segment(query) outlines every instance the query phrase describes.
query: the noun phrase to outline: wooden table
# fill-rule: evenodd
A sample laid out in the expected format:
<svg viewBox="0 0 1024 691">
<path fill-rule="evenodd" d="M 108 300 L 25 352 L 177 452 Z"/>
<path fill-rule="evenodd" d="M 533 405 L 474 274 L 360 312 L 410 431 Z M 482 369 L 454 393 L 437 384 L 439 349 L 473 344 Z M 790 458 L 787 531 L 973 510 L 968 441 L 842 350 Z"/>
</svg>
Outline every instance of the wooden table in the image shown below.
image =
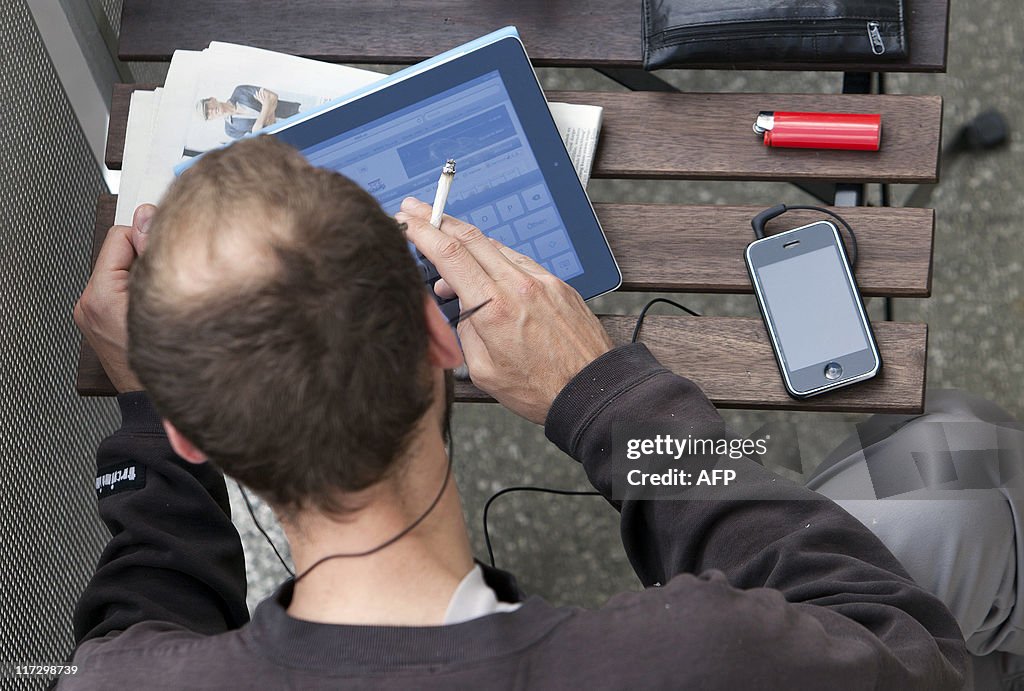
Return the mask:
<svg viewBox="0 0 1024 691">
<path fill-rule="evenodd" d="M 553 92 L 549 99 L 604 106 L 605 118 L 592 176 L 609 178 L 743 180 L 863 183 L 937 182 L 942 106 L 938 96 L 731 94 L 644 92 Z M 604 0 L 589 3 L 460 1 L 372 3 L 303 0 L 287 4 L 287 19 L 279 3 L 124 0 L 120 49 L 122 59 L 168 59 L 175 48 L 203 48 L 212 40 L 231 41 L 338 62 L 415 62 L 508 23 L 518 25 L 534 64 L 630 69 L 640 64 L 639 6 Z M 920 412 L 923 406 L 927 353 L 927 325 L 881 321 L 874 326 L 885 366 L 881 375 L 870 382 L 800 402 L 786 395 L 761 319 L 653 315 L 646 320 L 642 339 L 665 365 L 697 382 L 718 406 L 874 412 Z M 751 239 L 749 220 L 761 207 L 600 204 L 594 205 L 623 273 L 623 291 L 751 293 L 741 251 Z M 864 296 L 930 297 L 934 215 L 931 210 L 857 207 L 841 211 L 857 230 L 861 256 L 856 274 Z M 749 132 L 753 115 L 760 109 L 880 112 L 885 124 L 883 150 L 877 153 L 767 149 Z M 907 0 L 912 55 L 908 63 L 867 66 L 870 70 L 939 71 L 945 68 L 948 0 Z M 108 167 L 120 168 L 130 93 L 136 88 L 151 89 L 157 85 L 119 85 L 115 88 L 107 146 Z M 84 345 L 79 360 L 77 388 L 82 394 L 108 394 L 113 392 L 94 354 Z M 97 204 L 94 253 L 112 220 L 116 198 L 103 194 Z M 615 341 L 627 342 L 636 317 L 602 317 Z M 768 226 L 770 231 L 816 220 L 815 212 L 792 212 Z M 456 390 L 459 400 L 485 400 L 480 391 L 465 383 Z M 685 130 L 701 147 L 684 144 L 678 134 Z M 788 69 L 808 66 L 761 64 L 759 69 Z M 829 64 L 814 69 L 850 68 Z"/>
<path fill-rule="evenodd" d="M 562 0 L 393 0 L 389 2 L 361 2 L 350 0 L 291 0 L 287 3 L 241 0 L 123 0 L 119 53 L 122 60 L 168 60 L 175 49 L 203 50 L 211 40 L 233 42 L 333 62 L 362 63 L 413 63 L 507 25 L 517 25 L 533 62 L 539 66 L 642 68 L 640 1 L 588 0 L 569 2 Z M 858 65 L 862 71 L 936 72 L 945 71 L 949 0 L 904 0 L 912 54 L 908 62 Z M 850 65 L 830 63 L 775 65 L 736 63 L 729 67 L 745 69 L 797 69 L 849 71 Z M 695 64 L 691 67 L 723 67 Z"/>
</svg>

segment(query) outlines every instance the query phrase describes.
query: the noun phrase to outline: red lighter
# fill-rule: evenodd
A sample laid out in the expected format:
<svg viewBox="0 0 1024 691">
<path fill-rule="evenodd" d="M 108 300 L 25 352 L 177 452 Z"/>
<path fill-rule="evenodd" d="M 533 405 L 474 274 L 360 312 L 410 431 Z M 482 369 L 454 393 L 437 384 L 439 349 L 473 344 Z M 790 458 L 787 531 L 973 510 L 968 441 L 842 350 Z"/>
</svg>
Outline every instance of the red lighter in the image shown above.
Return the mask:
<svg viewBox="0 0 1024 691">
<path fill-rule="evenodd" d="M 881 128 L 881 114 L 856 114 L 761 111 L 753 127 L 755 133 L 764 135 L 764 146 L 775 147 L 858 150 L 867 151 L 876 151 L 880 148 Z"/>
</svg>

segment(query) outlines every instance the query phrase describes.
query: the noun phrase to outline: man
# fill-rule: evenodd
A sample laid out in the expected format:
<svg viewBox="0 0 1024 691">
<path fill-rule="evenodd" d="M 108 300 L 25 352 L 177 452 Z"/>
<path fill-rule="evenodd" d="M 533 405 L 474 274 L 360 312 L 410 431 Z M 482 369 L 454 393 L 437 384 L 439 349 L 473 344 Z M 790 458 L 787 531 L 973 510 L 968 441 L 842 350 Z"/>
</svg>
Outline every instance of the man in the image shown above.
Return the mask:
<svg viewBox="0 0 1024 691">
<path fill-rule="evenodd" d="M 268 89 L 252 85 L 239 85 L 234 90 L 230 98 L 225 101 L 220 101 L 214 97 L 204 98 L 197 102 L 197 109 L 201 117 L 206 121 L 223 118 L 225 122 L 225 131 L 228 136 L 236 139 L 298 113 L 300 104 L 293 102 L 279 100 L 277 93 Z"/>
<path fill-rule="evenodd" d="M 363 190 L 337 174 L 312 168 L 293 150 L 269 138 L 256 138 L 208 155 L 175 183 L 144 233 L 152 209 L 137 211 L 136 229 L 113 227 L 76 316 L 120 394 L 123 426 L 99 448 L 100 513 L 114 534 L 75 613 L 77 675 L 63 680 L 69 688 L 507 688 L 961 688 L 968 662 L 957 624 L 941 602 L 915 585 L 869 530 L 828 500 L 773 475 L 747 458 L 694 459 L 695 464 L 736 472 L 735 485 L 687 489 L 677 501 L 614 497 L 613 433 L 675 424 L 695 438 L 726 439 L 722 420 L 695 384 L 662 368 L 642 345 L 616 347 L 576 292 L 527 258 L 493 242 L 470 225 L 446 217 L 439 231 L 428 224 L 430 206 L 407 199 L 394 222 Z M 452 370 L 464 357 L 476 385 L 521 416 L 543 425 L 552 442 L 582 463 L 591 481 L 621 513 L 623 544 L 646 591 L 618 595 L 597 611 L 552 606 L 537 598 L 522 599 L 510 575 L 474 564 L 444 444 Z M 299 574 L 261 605 L 249 623 L 241 548 L 229 518 L 224 481 L 207 459 L 263 496 L 278 512 Z M 484 306 L 458 325 L 460 345 L 421 283 L 406 238 L 434 263 L 465 309 Z M 130 355 L 124 355 L 126 301 Z"/>
</svg>

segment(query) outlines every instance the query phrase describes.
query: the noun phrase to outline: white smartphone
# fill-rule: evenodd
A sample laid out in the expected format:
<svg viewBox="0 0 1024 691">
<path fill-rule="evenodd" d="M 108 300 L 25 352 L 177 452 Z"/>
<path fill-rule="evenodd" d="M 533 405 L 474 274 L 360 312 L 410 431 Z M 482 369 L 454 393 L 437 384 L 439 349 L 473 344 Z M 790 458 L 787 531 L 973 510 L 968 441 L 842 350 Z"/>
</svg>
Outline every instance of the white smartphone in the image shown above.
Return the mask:
<svg viewBox="0 0 1024 691">
<path fill-rule="evenodd" d="M 746 264 L 786 389 L 791 396 L 802 399 L 873 378 L 880 371 L 882 363 L 870 323 L 838 231 L 832 222 L 821 221 L 753 241 L 745 251 Z"/>
</svg>

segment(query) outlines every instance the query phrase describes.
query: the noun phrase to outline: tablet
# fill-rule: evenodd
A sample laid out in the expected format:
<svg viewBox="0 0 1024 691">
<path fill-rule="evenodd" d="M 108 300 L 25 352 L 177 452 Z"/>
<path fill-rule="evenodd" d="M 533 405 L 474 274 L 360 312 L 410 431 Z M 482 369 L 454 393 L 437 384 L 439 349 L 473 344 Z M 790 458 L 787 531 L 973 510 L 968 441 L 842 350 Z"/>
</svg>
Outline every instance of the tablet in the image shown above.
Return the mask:
<svg viewBox="0 0 1024 691">
<path fill-rule="evenodd" d="M 413 196 L 428 203 L 433 200 L 439 175 L 446 159 L 457 159 L 457 170 L 446 209 L 447 214 L 471 222 L 488 235 L 530 257 L 575 288 L 585 300 L 615 289 L 621 284 L 621 275 L 600 225 L 557 130 L 538 81 L 515 28 L 509 27 L 398 73 L 311 113 L 279 124 L 266 131 L 298 149 L 312 164 L 342 173 L 374 195 L 389 214 L 397 212 L 404 197 Z"/>
</svg>

